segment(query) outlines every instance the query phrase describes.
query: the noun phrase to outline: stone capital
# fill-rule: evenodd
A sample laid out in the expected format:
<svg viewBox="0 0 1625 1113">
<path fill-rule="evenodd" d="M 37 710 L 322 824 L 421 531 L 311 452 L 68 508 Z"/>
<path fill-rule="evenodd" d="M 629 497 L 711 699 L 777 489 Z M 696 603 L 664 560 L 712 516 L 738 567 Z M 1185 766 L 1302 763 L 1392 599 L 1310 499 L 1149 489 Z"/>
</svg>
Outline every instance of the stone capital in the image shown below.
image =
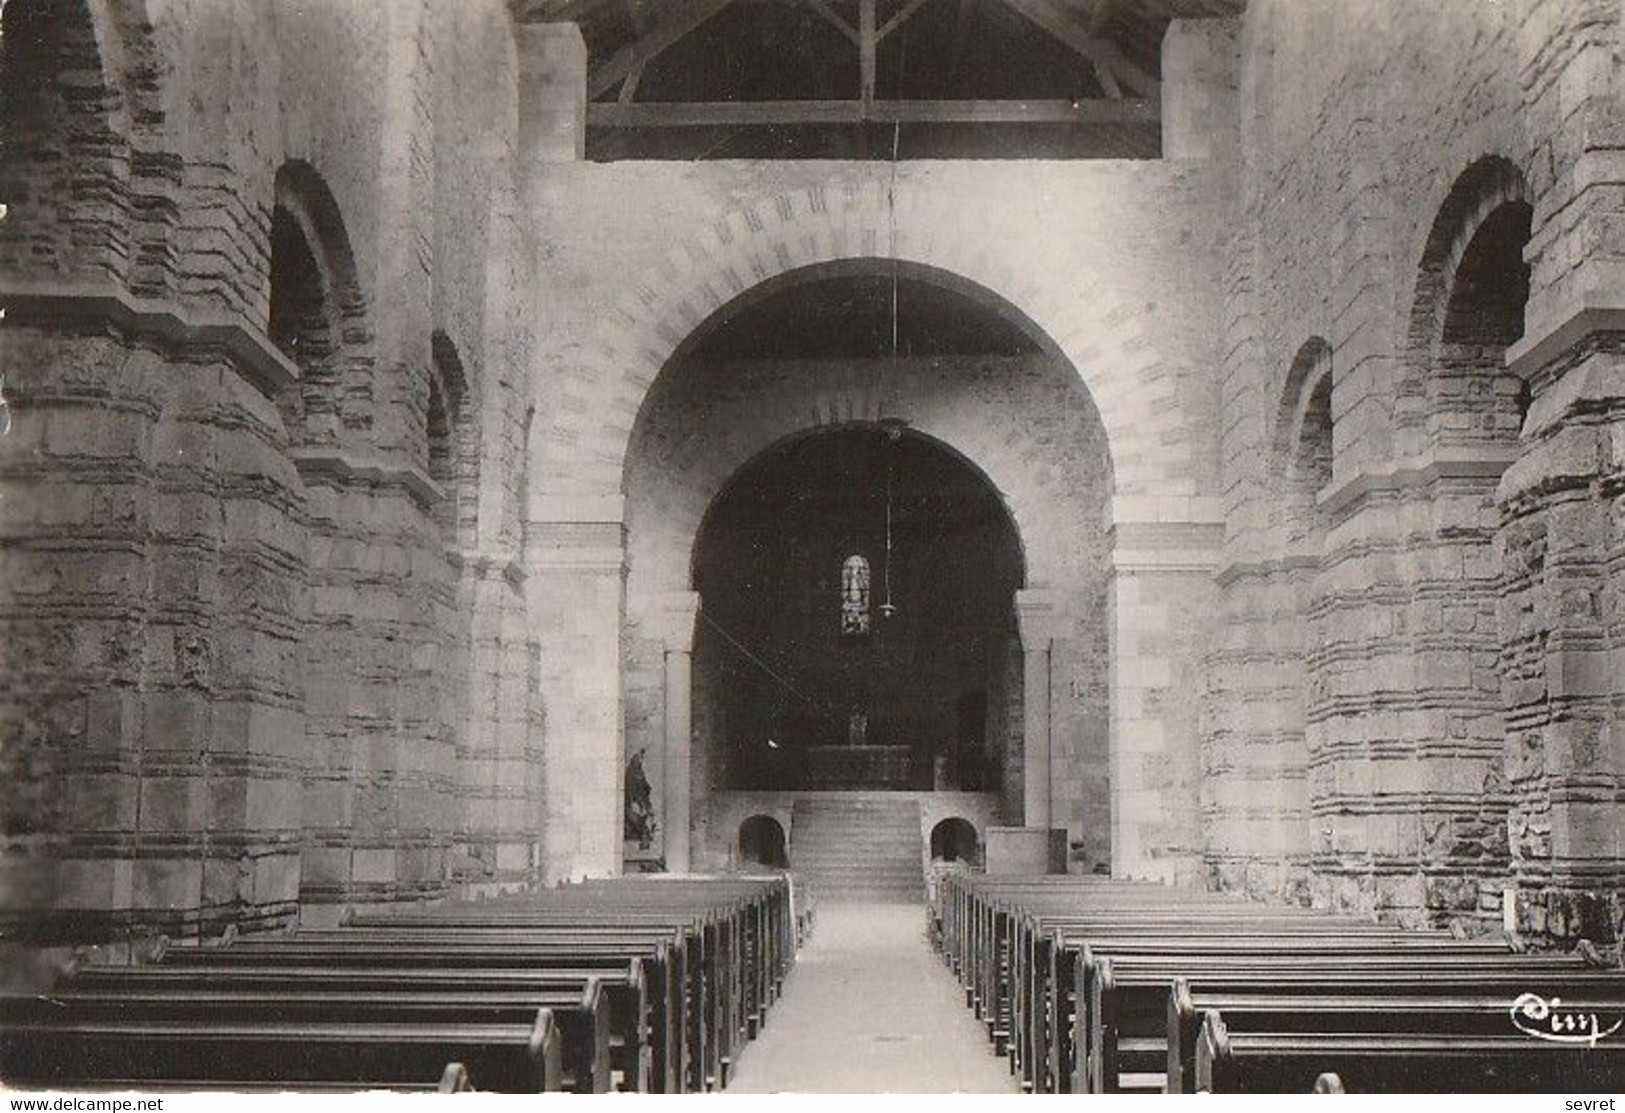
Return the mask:
<svg viewBox="0 0 1625 1113">
<path fill-rule="evenodd" d="M 1524 337 L 1507 350 L 1506 359 L 1508 371 L 1527 380 L 1550 364 L 1556 362 L 1595 334 L 1625 332 L 1625 307 L 1616 291 L 1585 291 L 1580 297 L 1552 312 L 1542 324 L 1532 322 Z"/>
<path fill-rule="evenodd" d="M 1380 467 L 1364 468 L 1330 484 L 1315 497 L 1317 502 L 1329 516 L 1343 515 L 1351 506 L 1365 501 L 1375 494 L 1383 494 L 1428 487 L 1442 480 L 1470 480 L 1493 481 L 1503 474 L 1519 455 L 1517 446 L 1485 445 L 1481 446 L 1456 446 L 1394 461 Z"/>
<path fill-rule="evenodd" d="M 618 522 L 532 521 L 527 540 L 526 564 L 531 572 L 542 574 L 561 572 L 622 575 L 624 568 L 625 546 L 623 526 Z"/>
<path fill-rule="evenodd" d="M 1053 641 L 1066 636 L 1069 632 L 1067 618 L 1054 592 L 1042 589 L 1020 589 L 1015 593 L 1014 604 L 1022 647 L 1027 653 L 1048 651 Z"/>
<path fill-rule="evenodd" d="M 527 510 L 532 523 L 537 525 L 611 523 L 619 525 L 624 522 L 625 508 L 624 496 L 617 494 L 578 493 L 553 491 L 536 494 Z"/>
<path fill-rule="evenodd" d="M 0 305 L 8 313 L 8 325 L 43 326 L 65 322 L 97 322 L 168 347 L 194 351 L 220 350 L 245 380 L 270 399 L 300 379 L 300 368 L 271 342 L 264 332 L 232 317 L 193 307 L 137 297 L 111 284 L 46 283 L 20 288 L 0 288 Z"/>
</svg>

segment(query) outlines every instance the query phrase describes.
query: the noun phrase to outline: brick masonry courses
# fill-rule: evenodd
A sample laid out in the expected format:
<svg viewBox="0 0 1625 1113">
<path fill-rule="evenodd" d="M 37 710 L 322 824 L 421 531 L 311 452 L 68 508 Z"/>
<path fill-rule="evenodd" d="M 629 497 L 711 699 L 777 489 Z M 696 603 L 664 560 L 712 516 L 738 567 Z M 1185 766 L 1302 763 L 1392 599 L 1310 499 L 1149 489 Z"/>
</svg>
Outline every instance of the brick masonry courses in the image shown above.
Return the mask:
<svg viewBox="0 0 1625 1113">
<path fill-rule="evenodd" d="M 1043 338 L 1047 375 L 1092 407 L 1110 481 L 1072 491 L 1073 462 L 1046 469 L 1020 440 L 976 445 L 965 412 L 943 434 L 994 479 L 1029 539 L 1029 586 L 1024 631 L 1051 646 L 1081 637 L 1044 621 L 1060 597 L 1099 599 L 1083 712 L 1052 708 L 1052 734 L 1092 740 L 1053 767 L 1054 814 L 1117 870 L 1425 921 L 1506 922 L 1550 939 L 1618 933 L 1625 878 L 1625 299 L 1618 6 L 1609 0 L 1253 1 L 1241 19 L 1173 23 L 1164 46 L 1165 159 L 1145 162 L 581 163 L 584 48 L 573 27 L 515 27 L 498 1 L 226 5 L 207 0 L 10 0 L 6 36 L 0 285 L 10 435 L 0 440 L 0 719 L 5 741 L 7 911 L 88 936 L 135 928 L 185 934 L 335 917 L 344 905 L 435 898 L 619 868 L 622 755 L 655 718 L 640 607 L 643 545 L 673 551 L 757 424 L 707 416 L 689 487 L 653 495 L 639 431 L 689 334 L 732 300 L 809 267 L 900 260 L 972 292 Z M 1509 346 L 1447 342 L 1444 317 L 1476 238 L 1510 204 L 1528 204 L 1531 281 L 1522 339 Z M 283 353 L 269 339 L 272 212 L 281 203 L 317 260 L 326 345 Z M 430 444 L 431 404 L 453 431 L 451 461 Z M 995 399 L 1014 429 L 1042 394 Z"/>
<path fill-rule="evenodd" d="M 44 74 L 5 126 L 21 157 L 7 162 L 0 273 L 7 314 L 5 370 L 15 432 L 0 447 L 4 499 L 6 748 L 9 779 L 25 787 L 7 807 L 8 912 L 30 914 L 49 932 L 81 938 L 134 928 L 182 935 L 336 916 L 341 906 L 534 883 L 539 868 L 541 741 L 534 644 L 524 608 L 518 502 L 534 328 L 517 297 L 533 264 L 517 204 L 514 44 L 497 5 L 228 7 L 180 2 L 151 15 L 136 4 L 8 4 L 8 33 L 38 14 L 53 35 L 7 34 L 7 86 Z M 325 376 L 267 342 L 272 208 L 297 210 L 331 303 L 343 303 L 332 331 L 337 407 L 304 389 Z M 454 473 L 459 524 L 442 526 L 425 433 L 433 334 L 465 372 L 456 423 L 474 463 Z M 293 395 L 342 419 L 299 443 L 285 421 Z"/>
</svg>

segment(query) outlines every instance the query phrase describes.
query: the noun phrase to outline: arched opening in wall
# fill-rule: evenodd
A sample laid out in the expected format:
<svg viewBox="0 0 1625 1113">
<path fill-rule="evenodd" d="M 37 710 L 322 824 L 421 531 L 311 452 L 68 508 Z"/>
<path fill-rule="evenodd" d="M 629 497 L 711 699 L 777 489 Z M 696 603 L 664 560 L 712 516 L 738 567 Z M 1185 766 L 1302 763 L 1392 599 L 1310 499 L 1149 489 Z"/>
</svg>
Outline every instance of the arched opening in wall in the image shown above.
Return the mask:
<svg viewBox="0 0 1625 1113">
<path fill-rule="evenodd" d="M 431 345 L 432 356 L 426 424 L 427 470 L 440 492 L 431 512 L 447 549 L 461 549 L 472 543 L 474 537 L 478 455 L 476 436 L 467 398 L 467 379 L 455 345 L 443 332 L 434 332 Z"/>
<path fill-rule="evenodd" d="M 1401 718 L 1421 786 L 1442 786 L 1419 795 L 1423 834 L 1416 849 L 1421 872 L 1422 916 L 1435 923 L 1458 917 L 1490 919 L 1480 894 L 1498 896 L 1508 877 L 1506 727 L 1501 669 L 1502 513 L 1495 496 L 1501 472 L 1517 458 L 1529 397 L 1526 386 L 1506 365 L 1507 349 L 1522 336 L 1531 274 L 1523 256 L 1531 235 L 1532 211 L 1526 182 L 1514 163 L 1499 157 L 1478 161 L 1457 180 L 1436 218 L 1425 248 L 1412 319 L 1409 396 L 1420 399 L 1420 420 L 1412 423 L 1402 447 L 1428 461 L 1428 477 L 1404 497 L 1426 503 L 1406 541 L 1412 573 L 1408 601 L 1396 616 L 1396 627 L 1404 632 L 1426 703 Z"/>
<path fill-rule="evenodd" d="M 749 817 L 740 824 L 737 835 L 737 861 L 743 867 L 760 866 L 775 869 L 789 868 L 785 831 L 774 817 L 759 814 Z"/>
<path fill-rule="evenodd" d="M 300 381 L 276 399 L 293 447 L 348 444 L 365 437 L 374 420 L 368 332 L 350 244 L 338 206 L 325 183 L 309 164 L 297 160 L 284 163 L 276 174 L 269 244 L 270 263 L 267 335 L 300 369 Z"/>
<path fill-rule="evenodd" d="M 435 385 L 418 400 L 376 382 L 369 308 L 337 200 L 313 165 L 290 159 L 276 173 L 272 206 L 267 334 L 300 368 L 300 379 L 277 398 L 303 489 L 308 620 L 300 627 L 308 790 L 302 801 L 301 916 L 319 919 L 321 905 L 431 899 L 449 890 L 447 859 L 459 808 L 455 776 L 461 693 L 453 644 L 464 635 L 455 617 L 453 578 L 445 567 L 426 566 L 417 554 L 438 555 L 432 503 L 421 476 L 428 459 L 423 421 L 436 426 L 437 454 L 452 469 L 462 383 L 448 363 L 430 369 Z M 417 456 L 403 459 L 376 438 L 378 428 L 405 432 Z M 386 616 L 379 611 L 379 592 L 394 600 Z"/>
<path fill-rule="evenodd" d="M 0 197 L 9 207 L 9 216 L 0 223 L 0 269 L 12 274 L 47 273 L 58 280 L 67 275 L 121 279 L 132 254 L 132 227 L 128 197 L 129 151 L 122 131 L 124 94 L 107 76 L 91 13 L 83 0 L 12 0 L 0 6 Z"/>
<path fill-rule="evenodd" d="M 714 774 L 717 787 L 735 790 L 881 789 L 999 791 L 1005 760 L 997 738 L 964 738 L 961 712 L 969 699 L 1017 700 L 1006 663 L 1015 634 L 1011 601 L 1023 578 L 1021 545 L 1000 496 L 981 473 L 939 442 L 876 424 L 858 423 L 790 439 L 745 465 L 715 500 L 699 536 L 693 573 L 702 608 L 695 652 L 703 687 L 695 696 L 713 708 L 723 757 Z"/>
<path fill-rule="evenodd" d="M 1288 545 L 1317 547 L 1327 524 L 1317 496 L 1330 484 L 1333 475 L 1332 350 L 1326 341 L 1316 336 L 1303 345 L 1290 368 L 1277 422 L 1274 470 L 1280 490 L 1278 502 Z"/>
<path fill-rule="evenodd" d="M 1528 386 L 1506 368 L 1506 350 L 1522 336 L 1531 271 L 1523 256 L 1530 240 L 1533 210 L 1522 171 L 1505 158 L 1489 157 L 1474 163 L 1455 183 L 1436 217 L 1423 252 L 1411 322 L 1411 369 L 1401 393 L 1419 399 L 1425 442 L 1411 450 L 1446 452 L 1464 447 L 1514 449 L 1529 400 Z"/>
<path fill-rule="evenodd" d="M 930 853 L 933 861 L 957 861 L 972 865 L 980 865 L 982 860 L 980 842 L 976 829 L 969 821 L 958 817 L 951 817 L 938 822 L 933 828 L 930 835 Z"/>
<path fill-rule="evenodd" d="M 335 348 L 335 328 L 326 281 L 304 227 L 292 210 L 279 203 L 273 210 L 270 244 L 270 286 L 268 336 L 301 370 L 301 382 L 277 398 L 290 441 L 296 445 L 333 440 L 337 435 L 337 387 L 329 364 Z"/>
<path fill-rule="evenodd" d="M 1069 827 L 1077 854 L 1102 863 L 1110 859 L 1107 514 L 1113 471 L 1103 422 L 1077 370 L 1032 321 L 987 288 L 935 268 L 885 259 L 847 259 L 774 276 L 717 309 L 687 335 L 646 392 L 627 446 L 624 470 L 626 564 L 623 708 L 627 751 L 681 756 L 659 764 L 668 838 L 691 824 L 701 834 L 712 797 L 772 784 L 800 794 L 868 788 L 986 792 L 994 821 Z M 728 830 L 698 837 L 687 849 L 718 864 L 732 854 Z M 1059 678 L 1056 697 L 1028 699 L 1027 675 Z M 887 475 L 892 479 L 892 551 L 884 543 Z"/>
<path fill-rule="evenodd" d="M 1446 304 L 1432 384 L 1433 405 L 1430 409 L 1430 440 L 1437 445 L 1491 444 L 1515 446 L 1530 400 L 1527 382 L 1506 369 L 1506 351 L 1523 336 L 1525 308 L 1529 294 L 1530 268 L 1522 256 L 1531 236 L 1532 207 L 1523 200 L 1510 200 L 1492 209 L 1477 227 L 1460 258 Z"/>
</svg>

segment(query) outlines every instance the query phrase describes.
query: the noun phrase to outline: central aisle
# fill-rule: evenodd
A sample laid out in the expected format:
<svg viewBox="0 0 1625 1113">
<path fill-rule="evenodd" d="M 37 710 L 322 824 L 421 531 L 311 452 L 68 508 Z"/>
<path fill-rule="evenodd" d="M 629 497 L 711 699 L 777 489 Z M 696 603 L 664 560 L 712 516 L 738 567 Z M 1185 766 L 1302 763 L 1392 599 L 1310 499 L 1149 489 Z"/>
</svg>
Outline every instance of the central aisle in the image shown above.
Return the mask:
<svg viewBox="0 0 1625 1113">
<path fill-rule="evenodd" d="M 743 1051 L 727 1093 L 813 1092 L 1015 1093 L 1019 1087 L 964 1003 L 964 993 L 927 940 L 925 910 L 919 904 L 824 904 L 818 907 L 814 932 L 785 983 L 784 997 L 770 1010 L 761 1036 Z"/>
</svg>

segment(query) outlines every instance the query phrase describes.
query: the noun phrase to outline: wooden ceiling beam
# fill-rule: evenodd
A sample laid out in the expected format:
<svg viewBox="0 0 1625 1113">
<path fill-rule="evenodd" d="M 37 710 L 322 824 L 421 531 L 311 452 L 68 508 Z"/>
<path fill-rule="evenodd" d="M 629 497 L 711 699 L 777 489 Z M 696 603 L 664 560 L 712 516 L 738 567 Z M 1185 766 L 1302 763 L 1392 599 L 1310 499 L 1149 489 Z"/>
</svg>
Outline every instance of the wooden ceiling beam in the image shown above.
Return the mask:
<svg viewBox="0 0 1625 1113">
<path fill-rule="evenodd" d="M 882 41 L 889 35 L 903 25 L 919 11 L 930 0 L 910 0 L 888 20 L 879 27 L 875 37 L 877 42 Z"/>
<path fill-rule="evenodd" d="M 807 0 L 808 5 L 828 23 L 839 31 L 855 45 L 860 43 L 859 32 L 854 28 L 838 13 L 834 10 L 826 0 Z"/>
<path fill-rule="evenodd" d="M 653 102 L 628 104 L 597 102 L 588 105 L 588 125 L 596 127 L 631 128 L 853 124 L 1092 124 L 1154 125 L 1160 122 L 1159 108 L 1149 100 L 1127 99 L 1093 99 L 1077 101 L 1055 100 L 1022 101 L 1014 100 L 873 101 L 849 100 L 794 101 Z"/>
<path fill-rule="evenodd" d="M 632 70 L 623 81 L 617 97 L 618 102 L 624 104 L 633 102 L 644 71 L 644 65 L 639 65 Z"/>
<path fill-rule="evenodd" d="M 515 20 L 520 23 L 561 22 L 580 22 L 590 18 L 603 10 L 620 4 L 623 0 L 518 0 L 515 6 Z"/>
<path fill-rule="evenodd" d="M 1117 80 L 1141 97 L 1155 100 L 1160 98 L 1160 81 L 1124 55 L 1118 47 L 1107 39 L 1093 36 L 1084 28 L 1075 23 L 1066 9 L 1052 0 L 1001 0 L 1007 5 L 1088 61 L 1095 70 L 1109 69 Z"/>
<path fill-rule="evenodd" d="M 866 105 L 875 99 L 877 63 L 876 0 L 859 0 L 859 38 L 858 42 L 860 53 L 860 98 Z"/>
<path fill-rule="evenodd" d="M 670 10 L 665 21 L 647 35 L 623 47 L 602 64 L 588 72 L 588 97 L 591 101 L 615 86 L 730 5 L 734 0 L 670 0 L 669 4 L 661 6 L 663 11 Z"/>
</svg>

